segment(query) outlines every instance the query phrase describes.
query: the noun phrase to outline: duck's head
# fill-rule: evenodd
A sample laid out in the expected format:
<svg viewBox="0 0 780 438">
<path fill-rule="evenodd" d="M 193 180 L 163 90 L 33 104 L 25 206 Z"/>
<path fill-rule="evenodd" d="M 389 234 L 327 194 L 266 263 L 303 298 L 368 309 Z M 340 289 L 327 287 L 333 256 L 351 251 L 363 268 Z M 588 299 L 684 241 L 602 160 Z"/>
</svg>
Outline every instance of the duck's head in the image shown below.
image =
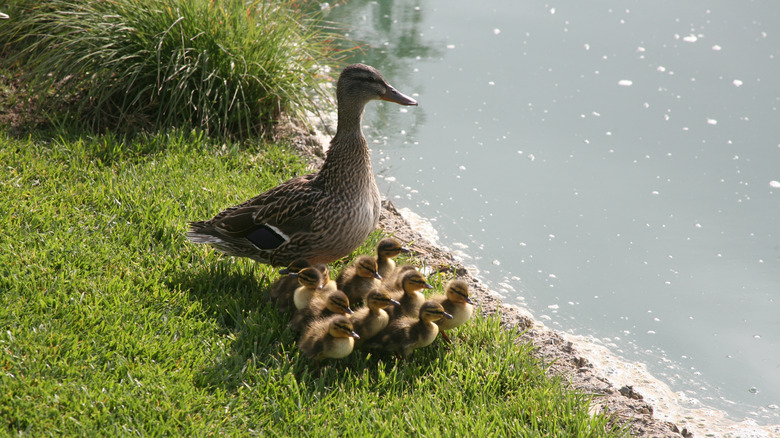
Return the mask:
<svg viewBox="0 0 780 438">
<path fill-rule="evenodd" d="M 339 107 L 350 104 L 354 106 L 363 105 L 372 100 L 380 99 L 404 105 L 417 105 L 417 101 L 399 92 L 387 82 L 375 68 L 362 64 L 353 64 L 344 68 L 339 78 L 337 85 L 337 95 L 339 102 Z"/>
<path fill-rule="evenodd" d="M 312 289 L 321 289 L 324 284 L 322 275 L 320 271 L 314 267 L 309 267 L 301 269 L 298 273 L 291 273 L 287 275 L 298 277 L 299 284 L 305 287 Z"/>
<path fill-rule="evenodd" d="M 326 308 L 332 312 L 336 314 L 350 314 L 354 313 L 350 306 L 348 298 L 346 294 L 341 291 L 337 290 L 328 294 L 326 304 Z"/>
<path fill-rule="evenodd" d="M 461 280 L 450 280 L 445 287 L 445 292 L 446 296 L 449 300 L 453 302 L 460 303 L 464 302 L 470 304 L 474 304 L 472 300 L 469 297 L 469 290 L 468 285 L 465 281 Z"/>
<path fill-rule="evenodd" d="M 339 338 L 347 338 L 351 337 L 359 340 L 359 336 L 354 330 L 353 325 L 346 316 L 340 315 L 331 320 L 329 328 L 329 334 L 334 337 Z"/>
<path fill-rule="evenodd" d="M 390 295 L 386 292 L 378 289 L 374 289 L 367 295 L 366 300 L 367 306 L 372 310 L 378 310 L 387 307 L 392 304 L 397 306 L 401 304 L 390 297 Z"/>
<path fill-rule="evenodd" d="M 401 281 L 402 288 L 405 292 L 409 293 L 417 291 L 421 289 L 432 289 L 433 287 L 427 282 L 425 278 L 420 272 L 415 269 L 409 269 L 404 272 Z"/>
<path fill-rule="evenodd" d="M 377 261 L 372 257 L 367 255 L 363 255 L 356 258 L 354 262 L 356 269 L 356 274 L 361 277 L 368 278 L 373 278 L 381 280 L 382 278 L 378 271 Z"/>
<path fill-rule="evenodd" d="M 289 264 L 286 268 L 281 269 L 279 272 L 282 275 L 288 275 L 292 273 L 298 273 L 301 269 L 309 267 L 310 263 L 305 259 L 301 258 L 295 260 Z"/>
<path fill-rule="evenodd" d="M 438 321 L 442 319 L 451 319 L 454 317 L 445 311 L 442 305 L 432 300 L 427 300 L 421 307 L 419 313 L 419 317 L 421 321 L 428 322 L 434 322 Z"/>
<path fill-rule="evenodd" d="M 390 238 L 383 238 L 378 244 L 376 248 L 377 256 L 381 259 L 387 259 L 392 258 L 397 256 L 401 253 L 408 253 L 410 250 L 402 246 L 401 243 L 394 239 Z"/>
</svg>

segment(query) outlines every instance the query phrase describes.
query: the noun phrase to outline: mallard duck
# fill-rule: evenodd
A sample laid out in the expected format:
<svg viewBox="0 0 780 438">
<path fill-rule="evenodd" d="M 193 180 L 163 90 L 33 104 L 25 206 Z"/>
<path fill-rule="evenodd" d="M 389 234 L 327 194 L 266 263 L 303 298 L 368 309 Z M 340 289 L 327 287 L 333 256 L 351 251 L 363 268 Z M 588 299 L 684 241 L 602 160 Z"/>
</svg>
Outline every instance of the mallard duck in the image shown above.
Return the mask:
<svg viewBox="0 0 780 438">
<path fill-rule="evenodd" d="M 286 267 L 279 271 L 280 277 L 275 280 L 270 287 L 268 295 L 269 300 L 275 302 L 280 312 L 286 312 L 293 303 L 292 299 L 294 291 L 299 285 L 298 276 L 290 276 L 291 273 L 298 273 L 301 269 L 311 266 L 305 259 L 296 259 Z"/>
<path fill-rule="evenodd" d="M 293 301 L 296 309 L 300 310 L 306 308 L 313 297 L 315 293 L 322 290 L 323 285 L 321 272 L 316 267 L 309 267 L 301 270 L 297 273 L 288 274 L 298 278 L 300 284 L 295 290 L 293 296 Z"/>
<path fill-rule="evenodd" d="M 370 291 L 378 287 L 382 278 L 377 271 L 377 265 L 376 261 L 373 257 L 366 255 L 362 255 L 355 258 L 353 262 L 345 268 L 338 277 L 336 282 L 339 289 L 346 293 L 351 303 L 355 304 L 363 302 Z"/>
<path fill-rule="evenodd" d="M 389 325 L 366 344 L 370 348 L 377 348 L 406 357 L 415 349 L 430 345 L 438 335 L 439 327 L 434 323 L 443 318 L 453 318 L 450 314 L 445 312 L 441 304 L 428 300 L 422 304 L 417 317 L 404 317 L 390 321 Z"/>
<path fill-rule="evenodd" d="M 408 253 L 410 250 L 402 246 L 400 242 L 392 238 L 384 238 L 377 244 L 376 251 L 377 268 L 379 275 L 385 278 L 390 278 L 396 267 L 395 261 L 392 259 L 402 253 Z"/>
<path fill-rule="evenodd" d="M 208 220 L 191 222 L 187 237 L 193 243 L 208 244 L 229 255 L 251 258 L 260 262 L 277 266 L 286 266 L 296 259 L 303 258 L 313 264 L 331 262 L 347 255 L 360 245 L 377 226 L 380 212 L 380 195 L 374 178 L 369 150 L 361 126 L 365 106 L 370 101 L 380 99 L 404 105 L 418 105 L 415 100 L 399 92 L 389 85 L 375 68 L 361 64 L 353 64 L 343 69 L 337 84 L 338 125 L 320 172 L 294 178 L 237 206 L 230 207 Z"/>
<path fill-rule="evenodd" d="M 353 325 L 346 316 L 340 315 L 336 315 L 329 318 L 324 318 L 316 320 L 306 328 L 300 338 L 299 345 L 300 350 L 309 358 L 318 361 L 329 358 L 336 359 L 340 359 L 350 354 L 354 347 L 354 340 L 360 337 L 353 329 Z"/>
<path fill-rule="evenodd" d="M 372 338 L 389 324 L 389 315 L 384 309 L 391 305 L 400 305 L 398 301 L 392 299 L 386 291 L 382 291 L 378 289 L 374 289 L 366 295 L 366 305 L 356 311 L 349 317 L 353 324 L 354 330 L 361 338 L 355 342 L 356 348 L 366 341 Z"/>
<path fill-rule="evenodd" d="M 338 314 L 345 315 L 353 313 L 347 296 L 341 291 L 336 290 L 328 293 L 315 293 L 306 308 L 297 310 L 290 323 L 290 328 L 295 331 L 301 331 L 312 321 L 320 318 L 324 318 Z"/>
<path fill-rule="evenodd" d="M 443 319 L 437 322 L 443 337 L 447 342 L 451 342 L 445 331 L 455 328 L 463 324 L 471 318 L 473 313 L 473 303 L 469 296 L 469 291 L 468 284 L 462 280 L 452 280 L 445 285 L 445 295 L 432 295 L 431 300 L 440 303 L 446 311 L 452 315 L 452 319 Z"/>
<path fill-rule="evenodd" d="M 404 316 L 411 317 L 415 317 L 426 298 L 420 291 L 422 289 L 432 289 L 433 287 L 428 283 L 423 275 L 415 269 L 409 269 L 404 271 L 397 280 L 393 288 L 385 288 L 393 299 L 397 300 L 400 304 L 389 312 L 392 319 Z"/>
</svg>

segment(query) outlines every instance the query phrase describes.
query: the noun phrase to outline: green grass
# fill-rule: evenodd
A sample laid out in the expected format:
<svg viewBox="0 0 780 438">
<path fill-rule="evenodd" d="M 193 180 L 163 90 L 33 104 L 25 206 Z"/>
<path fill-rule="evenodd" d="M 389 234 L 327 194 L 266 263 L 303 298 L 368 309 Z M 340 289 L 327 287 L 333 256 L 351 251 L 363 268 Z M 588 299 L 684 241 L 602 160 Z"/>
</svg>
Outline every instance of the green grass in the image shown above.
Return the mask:
<svg viewBox="0 0 780 438">
<path fill-rule="evenodd" d="M 565 390 L 565 382 L 547 376 L 527 345 L 515 345 L 513 337 L 500 329 L 498 319 L 479 317 L 452 333 L 458 340 L 450 349 L 439 340 L 405 362 L 355 353 L 340 363 L 317 368 L 297 351 L 295 337 L 286 326 L 287 319 L 262 299 L 276 274 L 267 266 L 222 256 L 207 248 L 190 244 L 184 238 L 187 220 L 203 219 L 305 170 L 303 162 L 281 146 L 270 144 L 215 144 L 205 136 L 179 133 L 141 136 L 131 140 L 110 136 L 35 138 L 13 138 L 0 134 L 0 371 L 0 435 L 242 435 L 254 433 L 265 436 L 483 436 L 596 437 L 625 435 L 609 426 L 608 417 L 588 415 L 589 396 Z M 359 252 L 371 252 L 377 233 Z M 438 286 L 447 279 L 431 278 Z"/>
<path fill-rule="evenodd" d="M 194 127 L 216 135 L 244 138 L 266 133 L 283 113 L 301 121 L 306 111 L 314 111 L 313 97 L 323 94 L 324 77 L 320 71 L 333 62 L 331 45 L 336 33 L 311 24 L 317 17 L 301 8 L 301 1 L 225 0 L 115 0 L 109 1 L 19 0 L 6 11 L 14 19 L 4 20 L 0 28 L 0 66 L 10 67 L 15 63 L 22 63 L 33 101 L 57 123 L 66 126 L 77 124 L 95 130 L 154 130 L 170 127 Z"/>
</svg>

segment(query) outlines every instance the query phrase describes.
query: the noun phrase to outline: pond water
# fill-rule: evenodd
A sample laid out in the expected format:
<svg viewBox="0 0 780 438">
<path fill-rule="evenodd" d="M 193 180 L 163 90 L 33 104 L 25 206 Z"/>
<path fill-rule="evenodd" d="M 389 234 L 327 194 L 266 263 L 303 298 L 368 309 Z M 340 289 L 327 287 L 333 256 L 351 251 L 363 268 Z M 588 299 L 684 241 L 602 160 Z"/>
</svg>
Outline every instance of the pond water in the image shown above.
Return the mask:
<svg viewBox="0 0 780 438">
<path fill-rule="evenodd" d="M 654 376 L 695 405 L 721 410 L 735 421 L 747 419 L 761 425 L 780 424 L 780 92 L 780 3 L 768 1 L 527 1 L 470 2 L 437 0 L 353 1 L 329 7 L 327 17 L 364 46 L 352 59 L 376 66 L 394 86 L 421 102 L 416 109 L 381 103 L 368 108 L 365 122 L 381 192 L 399 207 L 406 207 L 432 222 L 442 244 L 467 258 L 463 261 L 479 270 L 479 277 L 511 303 L 522 305 L 549 327 L 594 339 L 629 361 L 643 362 Z"/>
</svg>

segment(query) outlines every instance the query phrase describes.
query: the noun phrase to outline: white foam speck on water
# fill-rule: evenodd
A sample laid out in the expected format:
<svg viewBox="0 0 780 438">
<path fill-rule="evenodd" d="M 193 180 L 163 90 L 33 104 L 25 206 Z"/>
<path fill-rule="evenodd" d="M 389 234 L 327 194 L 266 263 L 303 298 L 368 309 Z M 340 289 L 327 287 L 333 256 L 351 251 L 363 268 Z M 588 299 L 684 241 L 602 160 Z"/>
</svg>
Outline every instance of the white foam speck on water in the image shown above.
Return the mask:
<svg viewBox="0 0 780 438">
<path fill-rule="evenodd" d="M 744 82 L 738 79 L 734 79 L 732 82 L 733 85 L 737 87 L 740 87 L 743 83 Z"/>
<path fill-rule="evenodd" d="M 780 181 L 773 180 L 769 182 L 769 186 L 773 188 L 780 188 Z"/>
<path fill-rule="evenodd" d="M 621 86 L 628 87 L 632 85 L 634 81 L 630 80 L 624 79 L 619 81 L 618 80 L 618 85 Z"/>
<path fill-rule="evenodd" d="M 699 38 L 695 35 L 691 34 L 690 35 L 683 37 L 683 41 L 692 43 L 697 41 L 698 39 Z"/>
</svg>

